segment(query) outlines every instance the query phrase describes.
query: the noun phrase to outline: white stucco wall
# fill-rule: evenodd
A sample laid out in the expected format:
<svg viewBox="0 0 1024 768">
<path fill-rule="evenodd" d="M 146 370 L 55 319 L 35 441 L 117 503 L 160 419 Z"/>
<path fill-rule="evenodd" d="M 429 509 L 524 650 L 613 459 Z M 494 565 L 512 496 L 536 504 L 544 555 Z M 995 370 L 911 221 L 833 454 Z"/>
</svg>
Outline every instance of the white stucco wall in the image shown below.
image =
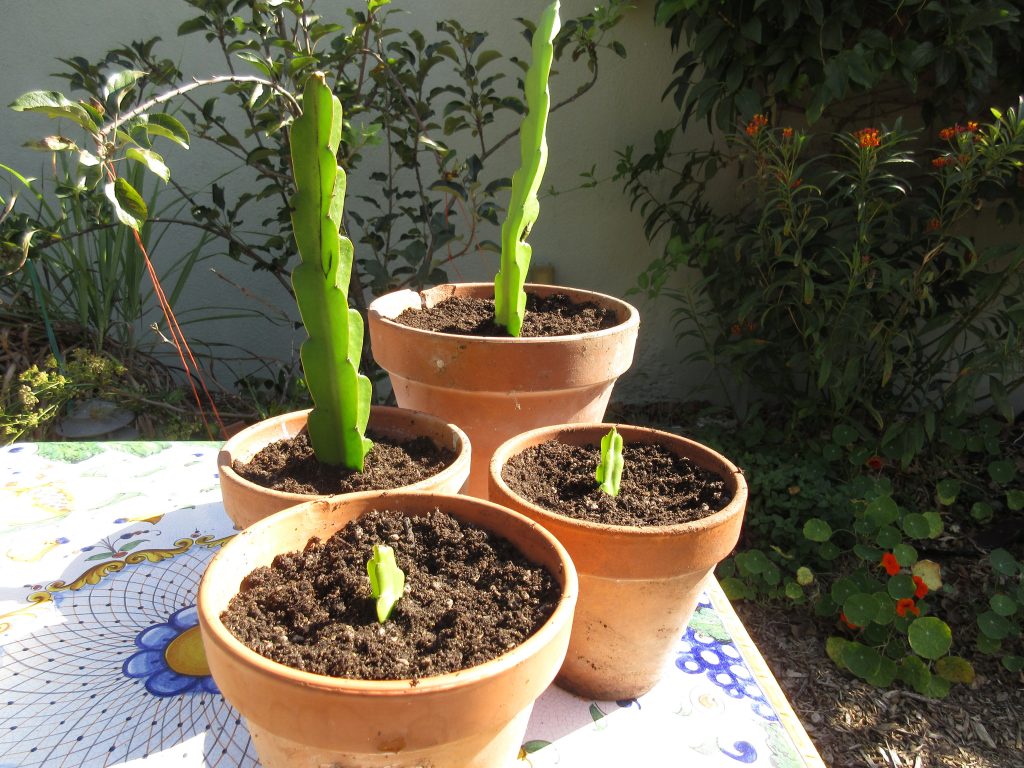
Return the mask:
<svg viewBox="0 0 1024 768">
<path fill-rule="evenodd" d="M 17 2 L 4 2 L 3 73 L 0 82 L 0 104 L 5 106 L 25 91 L 48 88 L 67 91 L 66 82 L 47 75 L 64 67 L 55 58 L 80 55 L 93 60 L 116 44 L 161 35 L 161 53 L 176 60 L 186 74 L 201 76 L 224 73 L 223 58 L 199 35 L 177 38 L 177 25 L 194 14 L 185 3 L 130 0 L 40 0 Z M 639 0 L 616 32 L 628 50 L 627 60 L 605 55 L 597 88 L 553 117 L 548 132 L 550 159 L 544 185 L 564 189 L 577 185 L 579 173 L 596 164 L 600 178 L 612 175 L 618 150 L 631 143 L 646 148 L 656 129 L 670 125 L 676 109 L 660 99 L 675 60 L 666 31 L 653 24 L 653 0 Z M 635 284 L 637 273 L 657 255 L 644 239 L 641 216 L 631 210 L 618 182 L 608 183 L 543 200 L 541 215 L 531 235 L 535 262 L 555 264 L 557 283 L 588 288 L 622 296 Z M 620 384 L 617 396 L 634 401 L 682 397 L 696 374 L 683 364 L 666 306 L 653 306 L 636 297 L 643 318 L 635 369 Z M 396 0 L 396 5 L 410 9 L 407 24 L 425 30 L 430 40 L 436 19 L 455 17 L 467 28 L 489 31 L 488 47 L 525 57 L 528 53 L 514 16 L 536 17 L 546 0 L 510 2 L 499 0 Z M 239 266 L 217 252 L 191 280 L 182 308 L 226 305 L 259 306 L 207 272 L 211 266 L 294 318 L 295 312 L 286 293 L 265 276 Z M 230 339 L 268 359 L 289 360 L 301 340 L 301 331 L 248 319 L 192 328 L 192 336 L 214 342 Z M 37 176 L 46 156 L 20 148 L 25 141 L 52 132 L 51 122 L 41 116 L 16 114 L 0 108 L 0 162 Z M 162 149 L 176 179 L 191 188 L 203 188 L 230 166 L 196 146 L 190 151 Z M 450 274 L 453 279 L 492 279 L 497 262 L 495 254 L 483 253 L 464 258 Z M 511 175 L 517 159 L 514 141 L 489 161 L 487 168 L 496 175 Z M 574 90 L 583 72 L 553 81 L 555 102 Z M 322 15 L 344 21 L 344 1 L 321 0 L 316 7 Z M 165 239 L 156 260 L 168 259 L 188 241 L 184 234 Z M 563 19 L 586 12 L 593 3 L 589 0 L 563 0 Z M 350 192 L 366 181 L 372 162 L 349 179 Z"/>
</svg>

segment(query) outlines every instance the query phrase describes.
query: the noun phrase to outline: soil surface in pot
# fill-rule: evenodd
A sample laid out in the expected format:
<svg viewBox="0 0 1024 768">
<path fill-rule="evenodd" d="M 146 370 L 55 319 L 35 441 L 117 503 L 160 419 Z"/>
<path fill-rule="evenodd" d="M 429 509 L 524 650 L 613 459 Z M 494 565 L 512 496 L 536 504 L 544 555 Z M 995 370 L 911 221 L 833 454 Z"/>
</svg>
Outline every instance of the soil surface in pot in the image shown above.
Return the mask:
<svg viewBox="0 0 1024 768">
<path fill-rule="evenodd" d="M 248 463 L 234 462 L 231 467 L 242 477 L 258 485 L 282 492 L 324 495 L 372 490 L 386 490 L 413 484 L 438 473 L 454 461 L 456 453 L 438 446 L 427 437 L 419 437 L 409 440 L 398 440 L 368 431 L 367 435 L 375 444 L 364 460 L 364 469 L 360 472 L 319 462 L 315 457 L 307 432 L 303 430 L 292 438 L 276 441 L 261 449 Z"/>
<path fill-rule="evenodd" d="M 494 658 L 521 644 L 551 616 L 561 596 L 560 585 L 547 570 L 528 561 L 507 541 L 437 510 L 425 516 L 410 516 L 394 511 L 372 511 L 341 529 L 325 542 L 312 538 L 303 551 L 279 555 L 269 567 L 260 567 L 247 576 L 221 618 L 227 628 L 254 652 L 294 668 L 328 676 L 376 680 L 416 680 L 474 666 Z M 406 574 L 405 592 L 384 624 L 378 623 L 365 565 L 376 542 L 393 546 L 398 565 Z"/>
<path fill-rule="evenodd" d="M 530 448 L 511 458 L 503 469 L 502 477 L 512 490 L 540 507 L 573 518 L 603 524 L 630 526 L 660 526 L 684 523 L 705 517 L 724 508 L 732 500 L 723 478 L 660 446 L 649 444 L 625 444 L 623 448 L 624 467 L 618 496 L 612 497 L 601 490 L 594 475 L 600 458 L 600 445 L 573 446 L 553 440 Z"/>
<path fill-rule="evenodd" d="M 611 308 L 603 308 L 592 302 L 576 303 L 563 294 L 541 297 L 528 294 L 525 317 L 521 337 L 550 337 L 586 333 L 613 327 L 620 323 L 616 314 Z M 455 296 L 444 300 L 428 309 L 406 309 L 395 319 L 398 323 L 422 330 L 472 336 L 509 337 L 507 330 L 494 321 L 494 300 Z"/>
</svg>

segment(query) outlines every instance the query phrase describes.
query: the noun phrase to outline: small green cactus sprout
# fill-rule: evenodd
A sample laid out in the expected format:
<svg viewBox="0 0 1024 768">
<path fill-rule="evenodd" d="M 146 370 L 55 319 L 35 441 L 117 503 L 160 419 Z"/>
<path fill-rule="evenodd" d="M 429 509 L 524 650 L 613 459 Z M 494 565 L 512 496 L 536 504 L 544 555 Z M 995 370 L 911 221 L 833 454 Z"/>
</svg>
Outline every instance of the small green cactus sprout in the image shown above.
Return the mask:
<svg viewBox="0 0 1024 768">
<path fill-rule="evenodd" d="M 610 431 L 601 439 L 601 454 L 595 477 L 602 491 L 613 497 L 619 495 L 621 478 L 624 463 L 622 453 L 623 441 L 616 428 L 612 427 Z"/>
<path fill-rule="evenodd" d="M 525 93 L 528 111 L 520 126 L 520 167 L 513 175 L 511 197 L 506 218 L 501 227 L 501 252 L 500 269 L 495 278 L 495 320 L 514 337 L 520 336 L 525 313 L 526 296 L 524 287 L 533 249 L 525 241 L 539 214 L 538 193 L 547 161 L 548 152 L 545 135 L 550 103 L 548 82 L 553 56 L 553 40 L 559 29 L 559 1 L 555 0 L 541 15 L 532 38 L 532 59 L 525 78 Z"/>
<path fill-rule="evenodd" d="M 372 443 L 364 437 L 369 415 L 371 392 L 370 380 L 358 372 L 364 326 L 359 312 L 348 307 L 348 291 L 353 259 L 353 244 L 340 233 L 347 177 L 336 161 L 342 130 L 342 111 L 340 102 L 332 93 L 320 72 L 310 76 L 304 88 L 301 116 L 294 121 L 290 136 L 291 158 L 296 191 L 291 200 L 294 235 L 301 262 L 292 272 L 292 282 L 299 311 L 308 336 L 300 351 L 302 366 L 314 406 L 307 419 L 307 430 L 318 461 L 360 471 Z"/>
<path fill-rule="evenodd" d="M 403 596 L 405 585 L 405 574 L 397 565 L 394 549 L 390 546 L 374 544 L 372 557 L 367 561 L 367 570 L 370 581 L 371 595 L 376 601 L 376 610 L 379 623 L 384 623 L 389 617 L 397 601 Z"/>
</svg>

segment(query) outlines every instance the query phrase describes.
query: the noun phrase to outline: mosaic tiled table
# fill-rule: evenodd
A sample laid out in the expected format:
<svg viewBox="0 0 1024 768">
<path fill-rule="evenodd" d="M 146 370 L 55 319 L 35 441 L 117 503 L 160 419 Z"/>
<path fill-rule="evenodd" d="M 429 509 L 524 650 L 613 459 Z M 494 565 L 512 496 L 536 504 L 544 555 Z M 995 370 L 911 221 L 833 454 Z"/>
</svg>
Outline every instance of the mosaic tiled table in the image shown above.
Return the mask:
<svg viewBox="0 0 1024 768">
<path fill-rule="evenodd" d="M 243 721 L 220 695 L 205 667 L 194 604 L 198 582 L 208 559 L 235 533 L 220 504 L 213 443 L 42 443 L 0 447 L 0 766 L 84 767 L 117 765 L 254 766 L 258 763 Z M 713 580 L 660 685 L 638 700 L 610 702 L 584 700 L 552 687 L 538 700 L 516 766 L 584 768 L 588 766 L 771 766 L 775 768 L 822 767 L 821 760 L 717 584 Z"/>
</svg>

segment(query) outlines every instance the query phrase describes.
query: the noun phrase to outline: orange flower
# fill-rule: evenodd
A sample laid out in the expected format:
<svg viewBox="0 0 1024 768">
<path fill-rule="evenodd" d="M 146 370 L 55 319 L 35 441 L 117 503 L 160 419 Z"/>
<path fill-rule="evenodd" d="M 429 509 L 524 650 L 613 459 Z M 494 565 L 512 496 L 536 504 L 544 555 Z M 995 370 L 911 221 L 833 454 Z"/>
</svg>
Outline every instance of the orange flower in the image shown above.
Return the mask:
<svg viewBox="0 0 1024 768">
<path fill-rule="evenodd" d="M 941 140 L 948 141 L 952 139 L 956 135 L 956 131 L 954 127 L 946 127 L 939 131 L 938 135 Z"/>
<path fill-rule="evenodd" d="M 861 148 L 874 148 L 880 146 L 880 135 L 878 129 L 867 127 L 853 133 L 854 138 L 857 139 L 858 143 Z"/>
<path fill-rule="evenodd" d="M 940 156 L 932 159 L 931 164 L 936 168 L 943 168 L 952 163 L 952 158 L 945 156 Z"/>
<path fill-rule="evenodd" d="M 915 594 L 915 598 L 920 599 L 926 596 L 929 590 L 927 585 L 921 577 L 915 575 L 912 577 L 916 587 Z"/>
<path fill-rule="evenodd" d="M 746 126 L 745 131 L 748 136 L 754 136 L 758 134 L 760 130 L 768 125 L 768 120 L 766 116 L 762 114 L 755 114 L 751 120 Z"/>
<path fill-rule="evenodd" d="M 901 568 L 899 563 L 895 556 L 891 552 L 883 553 L 880 563 L 889 576 L 893 576 L 900 572 Z"/>
<path fill-rule="evenodd" d="M 865 462 L 866 466 L 871 469 L 875 471 L 881 470 L 884 466 L 884 461 L 881 457 L 876 455 L 871 455 Z"/>
<path fill-rule="evenodd" d="M 782 137 L 787 140 L 792 139 L 794 131 L 792 127 L 784 127 L 782 130 Z"/>
<path fill-rule="evenodd" d="M 802 185 L 802 177 L 798 177 L 792 181 L 789 185 L 791 189 L 796 189 Z"/>
<path fill-rule="evenodd" d="M 920 611 L 917 607 L 913 599 L 909 598 L 898 599 L 895 609 L 898 617 L 904 617 L 908 611 L 915 616 L 920 616 Z"/>
<path fill-rule="evenodd" d="M 978 132 L 979 128 L 979 123 L 976 121 L 968 121 L 967 126 L 967 130 L 972 133 Z"/>
<path fill-rule="evenodd" d="M 847 627 L 851 629 L 859 629 L 859 626 L 849 621 L 845 615 L 842 611 L 840 614 L 840 621 Z"/>
<path fill-rule="evenodd" d="M 932 232 L 937 230 L 941 228 L 941 221 L 937 218 L 932 218 L 927 222 L 926 227 L 926 232 Z"/>
</svg>

